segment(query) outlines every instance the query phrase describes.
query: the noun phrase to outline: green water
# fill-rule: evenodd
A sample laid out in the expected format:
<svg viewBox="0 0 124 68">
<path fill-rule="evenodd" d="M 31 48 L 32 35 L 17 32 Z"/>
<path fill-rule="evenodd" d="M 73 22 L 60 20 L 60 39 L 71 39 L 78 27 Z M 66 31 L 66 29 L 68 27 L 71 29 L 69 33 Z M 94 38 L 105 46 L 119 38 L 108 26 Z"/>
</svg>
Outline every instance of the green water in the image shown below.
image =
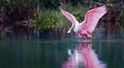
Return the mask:
<svg viewBox="0 0 124 68">
<path fill-rule="evenodd" d="M 18 38 L 14 38 L 10 37 L 12 38 L 4 38 L 0 40 L 0 68 L 62 68 L 62 65 L 67 59 L 69 57 L 67 51 L 69 49 L 75 49 L 75 47 L 79 45 L 79 41 L 74 40 L 74 38 L 61 39 L 57 40 L 58 39 L 44 40 L 34 39 Z M 92 43 L 93 47 L 99 58 L 103 63 L 107 64 L 107 68 L 124 68 L 124 39 L 116 38 L 106 38 L 102 39 L 100 38 L 96 38 Z"/>
</svg>

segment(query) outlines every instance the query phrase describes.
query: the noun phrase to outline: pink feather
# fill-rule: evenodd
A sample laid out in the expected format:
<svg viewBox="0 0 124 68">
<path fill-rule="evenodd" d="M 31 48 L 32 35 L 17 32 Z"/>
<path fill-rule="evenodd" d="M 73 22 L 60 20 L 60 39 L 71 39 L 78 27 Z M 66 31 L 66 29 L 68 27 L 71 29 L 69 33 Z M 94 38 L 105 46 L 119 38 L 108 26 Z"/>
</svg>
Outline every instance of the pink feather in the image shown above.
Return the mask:
<svg viewBox="0 0 124 68">
<path fill-rule="evenodd" d="M 101 7 L 95 8 L 88 11 L 84 19 L 84 21 L 79 24 L 79 23 L 74 16 L 66 11 L 65 11 L 61 9 L 61 13 L 74 24 L 76 24 L 74 30 L 75 28 L 75 32 L 79 34 L 81 36 L 85 35 L 87 39 L 89 35 L 90 36 L 87 32 L 87 31 L 91 33 L 92 33 L 96 26 L 99 20 L 107 11 L 105 6 L 103 6 Z M 83 47 L 79 47 L 79 49 L 81 49 L 79 53 L 81 54 L 83 60 L 82 60 L 84 64 L 85 68 L 106 68 L 106 65 L 101 63 L 101 60 L 100 62 L 96 54 L 92 48 L 91 45 L 87 44 L 86 44 L 84 45 L 83 46 Z M 73 54 L 68 60 L 65 64 L 64 62 L 63 68 L 76 68 L 76 67 L 80 61 L 79 60 L 77 64 L 77 60 L 75 60 L 75 56 Z M 82 44 L 80 45 L 81 46 L 82 46 Z"/>
<path fill-rule="evenodd" d="M 61 9 L 60 9 L 62 14 L 69 20 L 73 23 L 79 25 L 73 29 L 77 30 L 74 32 L 78 33 L 76 32 L 83 33 L 83 31 L 86 31 L 87 33 L 87 31 L 91 33 L 92 33 L 96 26 L 99 20 L 107 11 L 105 6 L 100 6 L 102 7 L 99 7 L 92 9 L 87 12 L 83 21 L 79 24 L 79 23 L 73 15 L 68 12 Z"/>
<path fill-rule="evenodd" d="M 99 20 L 107 11 L 105 6 L 101 6 L 103 7 L 99 7 L 89 10 L 86 14 L 84 20 L 81 24 L 80 26 L 82 30 L 86 31 L 90 31 L 88 32 L 92 33 L 96 26 Z"/>
<path fill-rule="evenodd" d="M 60 9 L 62 14 L 69 20 L 72 22 L 70 23 L 79 23 L 75 17 L 71 14 L 68 12 L 61 9 Z"/>
</svg>

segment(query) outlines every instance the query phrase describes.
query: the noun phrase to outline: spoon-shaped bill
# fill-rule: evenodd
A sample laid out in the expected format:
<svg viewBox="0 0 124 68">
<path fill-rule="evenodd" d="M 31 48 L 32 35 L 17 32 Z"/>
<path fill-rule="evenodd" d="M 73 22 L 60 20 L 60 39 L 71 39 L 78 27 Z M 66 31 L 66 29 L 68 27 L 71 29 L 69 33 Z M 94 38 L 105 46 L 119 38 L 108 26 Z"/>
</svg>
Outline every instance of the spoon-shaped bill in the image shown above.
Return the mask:
<svg viewBox="0 0 124 68">
<path fill-rule="evenodd" d="M 71 27 L 68 31 L 67 33 L 70 33 L 71 31 L 74 27 L 74 22 Z"/>
</svg>

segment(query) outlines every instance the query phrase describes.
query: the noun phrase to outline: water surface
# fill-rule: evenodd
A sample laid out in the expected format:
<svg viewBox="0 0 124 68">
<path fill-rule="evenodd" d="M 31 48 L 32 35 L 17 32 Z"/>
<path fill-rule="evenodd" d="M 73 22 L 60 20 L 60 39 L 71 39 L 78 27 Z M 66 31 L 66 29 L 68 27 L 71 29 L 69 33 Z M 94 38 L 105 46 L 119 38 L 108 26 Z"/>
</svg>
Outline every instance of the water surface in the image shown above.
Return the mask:
<svg viewBox="0 0 124 68">
<path fill-rule="evenodd" d="M 63 63 L 67 60 L 69 56 L 67 52 L 68 49 L 74 49 L 79 45 L 79 41 L 74 37 L 63 39 L 48 39 L 42 40 L 37 38 L 33 38 L 19 37 L 20 38 L 12 37 L 5 37 L 0 40 L 0 68 L 62 68 Z M 107 68 L 124 68 L 124 44 L 123 46 L 124 42 L 123 35 L 113 34 L 109 35 L 108 35 L 97 37 L 95 37 L 94 41 L 92 43 L 94 49 L 97 54 L 99 59 L 104 63 L 107 64 Z"/>
</svg>

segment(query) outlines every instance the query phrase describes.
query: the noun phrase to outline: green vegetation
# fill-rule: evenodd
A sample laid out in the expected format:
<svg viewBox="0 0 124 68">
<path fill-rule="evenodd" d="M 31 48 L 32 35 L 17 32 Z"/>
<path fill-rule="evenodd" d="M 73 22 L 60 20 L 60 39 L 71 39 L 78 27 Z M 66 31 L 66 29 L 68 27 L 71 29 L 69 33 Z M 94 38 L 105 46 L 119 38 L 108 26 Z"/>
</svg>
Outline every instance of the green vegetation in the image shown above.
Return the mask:
<svg viewBox="0 0 124 68">
<path fill-rule="evenodd" d="M 124 28 L 124 8 L 123 8 L 119 16 L 119 21 L 123 28 Z"/>
<path fill-rule="evenodd" d="M 36 30 L 44 30 L 55 29 L 64 28 L 62 27 L 66 26 L 67 22 L 66 24 L 66 20 L 65 22 L 64 19 L 60 13 L 59 11 L 51 10 L 52 11 L 48 10 L 44 10 L 46 11 L 42 11 L 38 12 L 38 17 L 36 18 L 36 22 L 33 24 Z"/>
<path fill-rule="evenodd" d="M 53 0 L 0 0 L 0 32 L 26 32 L 28 33 L 32 31 L 33 32 L 34 30 L 39 31 L 47 31 L 49 32 L 51 30 L 61 32 L 69 28 L 70 23 L 69 23 L 70 21 L 65 18 L 60 12 L 59 7 L 60 7 L 65 10 L 73 14 L 77 19 L 80 23 L 82 21 L 86 13 L 86 12 L 89 8 L 93 8 L 98 6 L 105 5 L 108 7 L 108 11 L 107 13 L 101 21 L 102 21 L 106 22 L 103 24 L 107 30 L 115 28 L 116 29 L 114 26 L 110 27 L 110 24 L 107 23 L 110 23 L 115 26 L 116 24 L 114 23 L 118 22 L 118 18 L 121 23 L 123 27 L 124 26 L 123 21 L 124 15 L 123 4 L 124 2 L 121 0 L 116 1 L 114 0 L 108 0 L 104 1 L 100 0 L 78 0 L 80 1 L 74 0 L 57 0 L 59 1 Z"/>
<path fill-rule="evenodd" d="M 58 30 L 64 28 L 66 28 L 70 21 L 65 18 L 60 12 L 60 10 L 45 10 L 43 11 L 37 12 L 38 15 L 36 19 L 36 22 L 33 24 L 36 30 L 47 30 L 51 29 L 54 30 Z M 72 13 L 75 17 L 76 15 L 76 17 L 79 21 L 83 21 L 82 20 L 85 14 L 88 9 L 87 7 L 83 6 L 79 7 L 78 8 L 76 7 L 69 7 L 68 6 L 67 11 L 71 11 L 69 12 Z"/>
</svg>

